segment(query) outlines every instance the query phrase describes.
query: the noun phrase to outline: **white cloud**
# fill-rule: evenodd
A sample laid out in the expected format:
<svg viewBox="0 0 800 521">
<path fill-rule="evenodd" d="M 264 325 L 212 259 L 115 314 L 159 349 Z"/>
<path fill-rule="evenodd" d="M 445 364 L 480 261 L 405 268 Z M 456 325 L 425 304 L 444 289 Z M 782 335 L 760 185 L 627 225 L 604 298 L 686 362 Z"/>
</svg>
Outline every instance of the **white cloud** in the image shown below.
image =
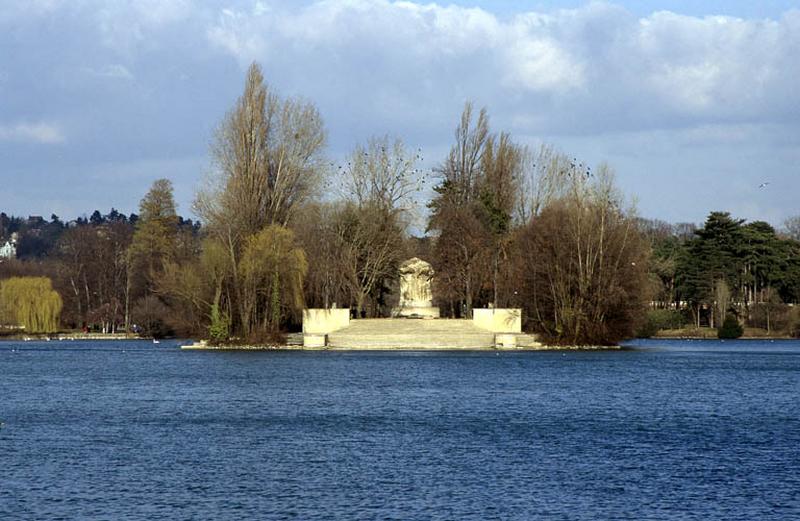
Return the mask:
<svg viewBox="0 0 800 521">
<path fill-rule="evenodd" d="M 442 63 L 457 67 L 472 68 L 475 74 L 485 73 L 487 68 L 498 71 L 507 85 L 535 91 L 580 86 L 582 67 L 558 41 L 549 35 L 546 26 L 529 17 L 521 17 L 508 24 L 482 9 L 403 2 L 349 0 L 345 1 L 317 1 L 307 7 L 289 10 L 267 9 L 260 2 L 252 9 L 221 9 L 217 22 L 207 31 L 210 43 L 234 55 L 243 66 L 254 60 L 265 61 L 296 58 L 311 68 L 328 65 L 341 66 L 344 59 L 352 62 L 346 66 L 376 69 L 397 68 L 410 75 L 421 69 L 441 73 L 449 67 L 438 68 Z M 312 54 L 335 55 L 338 59 L 326 63 Z M 357 63 L 366 56 L 375 58 L 373 62 Z"/>
<path fill-rule="evenodd" d="M 538 121 L 560 132 L 579 132 L 605 125 L 608 130 L 726 122 L 750 122 L 755 117 L 786 117 L 786 107 L 800 106 L 800 93 L 791 86 L 800 75 L 800 61 L 793 58 L 800 47 L 800 12 L 788 12 L 780 20 L 749 20 L 719 16 L 699 18 L 660 11 L 641 19 L 612 4 L 596 2 L 580 8 L 547 13 L 529 12 L 503 19 L 482 9 L 382 0 L 320 0 L 303 7 L 283 8 L 256 3 L 247 8 L 226 8 L 206 33 L 211 44 L 233 55 L 243 67 L 257 59 L 270 71 L 309 79 L 350 76 L 342 88 L 364 100 L 386 98 L 385 87 L 363 91 L 374 83 L 389 84 L 399 78 L 418 77 L 435 85 L 433 100 L 409 99 L 408 105 L 432 104 L 452 97 L 453 92 L 475 99 L 500 100 L 498 110 L 512 110 L 502 99 L 518 104 L 513 110 L 518 121 Z M 530 115 L 519 114 L 519 103 L 526 104 Z M 414 98 L 415 89 L 405 88 L 405 97 Z M 594 112 L 599 120 L 585 124 Z"/>
<path fill-rule="evenodd" d="M 18 148 L 37 157 L 12 154 L 12 159 L 26 168 L 44 170 L 37 161 L 49 155 L 50 164 L 85 163 L 104 153 L 116 162 L 170 156 L 178 145 L 184 154 L 203 155 L 211 129 L 241 90 L 242 70 L 253 60 L 261 62 L 267 79 L 280 94 L 305 96 L 318 106 L 328 128 L 333 157 L 372 134 L 394 133 L 415 147 L 422 146 L 431 165 L 443 158 L 464 100 L 488 107 L 493 130 L 507 130 L 523 141 L 552 143 L 590 163 L 606 160 L 617 166 L 625 189 L 641 195 L 646 214 L 652 208 L 659 217 L 707 212 L 709 204 L 737 199 L 721 180 L 736 175 L 749 185 L 767 171 L 784 190 L 761 193 L 760 211 L 773 206 L 795 213 L 800 180 L 794 169 L 800 157 L 800 10 L 760 19 L 725 16 L 690 16 L 664 11 L 641 16 L 612 3 L 594 1 L 574 9 L 514 11 L 511 1 L 498 10 L 418 1 L 364 0 L 144 0 L 140 2 L 110 2 L 99 0 L 35 0 L 9 3 L 0 13 L 0 41 L 9 52 L 0 55 L 0 99 L 8 100 L 0 130 L 0 142 L 55 143 L 66 141 L 59 125 L 34 119 L 42 114 L 74 130 L 67 147 Z M 519 2 L 533 6 L 556 2 Z"/>
<path fill-rule="evenodd" d="M 195 9 L 189 0 L 138 0 L 134 2 L 89 2 L 96 5 L 96 9 L 89 9 L 88 13 L 100 34 L 104 45 L 119 52 L 132 55 L 138 47 L 154 48 L 159 40 L 155 36 L 165 28 L 183 22 L 189 22 L 201 9 Z"/>
<path fill-rule="evenodd" d="M 43 144 L 57 144 L 65 141 L 65 137 L 58 126 L 50 123 L 19 123 L 12 125 L 4 125 L 0 124 L 0 142 L 6 141 L 13 142 L 23 142 Z"/>
</svg>

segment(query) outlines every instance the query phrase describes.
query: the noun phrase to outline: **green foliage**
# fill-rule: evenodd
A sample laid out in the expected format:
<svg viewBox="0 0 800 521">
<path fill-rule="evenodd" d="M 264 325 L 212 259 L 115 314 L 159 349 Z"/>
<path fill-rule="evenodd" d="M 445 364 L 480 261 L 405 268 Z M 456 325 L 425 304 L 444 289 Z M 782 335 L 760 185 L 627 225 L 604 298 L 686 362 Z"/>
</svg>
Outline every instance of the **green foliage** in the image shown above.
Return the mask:
<svg viewBox="0 0 800 521">
<path fill-rule="evenodd" d="M 798 302 L 800 298 L 800 243 L 777 235 L 775 229 L 766 222 L 758 221 L 745 224 L 743 220 L 733 218 L 726 212 L 712 212 L 701 229 L 679 249 L 677 256 L 670 254 L 669 248 L 654 247 L 654 255 L 659 261 L 653 264 L 655 274 L 661 279 L 664 289 L 668 287 L 670 276 L 667 260 L 670 256 L 676 259 L 674 278 L 676 284 L 673 301 L 688 302 L 695 315 L 696 324 L 700 325 L 703 316 L 712 324 L 719 324 L 729 305 L 740 311 L 748 310 L 748 317 L 758 313 L 759 308 L 778 297 L 784 302 Z M 766 315 L 758 326 L 772 329 L 772 308 L 765 310 Z M 664 302 L 664 292 L 657 298 Z M 660 246 L 668 245 L 663 239 Z M 714 314 L 713 319 L 707 310 Z"/>
<path fill-rule="evenodd" d="M 743 237 L 741 227 L 743 221 L 732 219 L 728 212 L 711 212 L 703 228 L 696 231 L 696 237 L 689 242 L 678 261 L 678 279 L 680 292 L 684 300 L 697 304 L 713 302 L 715 281 L 723 280 L 731 287 L 738 287 L 738 276 L 741 271 L 739 262 Z"/>
<path fill-rule="evenodd" d="M 165 264 L 176 256 L 177 246 L 178 222 L 173 195 L 172 183 L 166 179 L 158 179 L 153 184 L 151 188 L 140 203 L 140 214 L 138 219 L 130 248 L 130 254 L 132 262 L 136 269 L 143 271 L 148 283 L 152 287 L 156 278 L 163 270 Z"/>
<path fill-rule="evenodd" d="M 643 324 L 637 333 L 637 337 L 642 338 L 648 338 L 653 336 L 661 330 L 672 329 L 680 329 L 687 323 L 686 318 L 680 311 L 672 309 L 654 309 L 648 311 Z"/>
<path fill-rule="evenodd" d="M 238 267 L 242 278 L 242 301 L 245 311 L 243 318 L 244 334 L 250 337 L 259 327 L 265 331 L 277 331 L 280 325 L 280 318 L 286 313 L 297 313 L 303 308 L 303 284 L 308 264 L 303 250 L 295 244 L 293 231 L 278 225 L 270 225 L 257 234 L 248 239 Z"/>
<path fill-rule="evenodd" d="M 58 331 L 59 324 L 62 307 L 62 300 L 59 294 L 53 290 L 51 280 L 45 277 L 14 277 L 0 282 L 0 317 L 12 320 L 24 328 L 28 333 L 49 333 Z"/>
<path fill-rule="evenodd" d="M 722 326 L 718 330 L 718 338 L 723 339 L 735 339 L 741 337 L 743 334 L 744 330 L 736 317 L 732 314 L 728 314 L 725 319 Z"/>
<path fill-rule="evenodd" d="M 214 343 L 218 343 L 226 341 L 230 336 L 230 326 L 231 322 L 230 317 L 227 313 L 220 311 L 218 304 L 214 303 L 211 308 L 210 319 L 211 317 L 211 323 L 208 328 L 210 340 Z"/>
</svg>

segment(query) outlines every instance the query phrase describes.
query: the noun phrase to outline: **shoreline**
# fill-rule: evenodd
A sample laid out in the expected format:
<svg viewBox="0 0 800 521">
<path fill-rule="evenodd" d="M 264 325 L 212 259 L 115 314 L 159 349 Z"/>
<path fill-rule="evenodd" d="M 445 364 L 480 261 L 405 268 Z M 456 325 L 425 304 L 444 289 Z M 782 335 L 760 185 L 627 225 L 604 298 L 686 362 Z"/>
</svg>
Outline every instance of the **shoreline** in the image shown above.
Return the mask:
<svg viewBox="0 0 800 521">
<path fill-rule="evenodd" d="M 57 334 L 55 333 L 50 335 L 46 334 L 24 335 L 17 334 L 4 336 L 0 336 L 0 340 L 17 341 L 62 341 L 85 340 L 150 340 L 151 338 L 132 335 L 126 335 L 123 333 L 75 333 Z"/>
<path fill-rule="evenodd" d="M 537 351 L 589 351 L 622 350 L 622 346 L 618 345 L 614 346 L 530 346 L 511 348 L 498 348 L 494 347 L 480 348 L 462 348 L 458 347 L 436 348 L 381 348 L 359 347 L 305 347 L 301 345 L 276 345 L 272 346 L 262 345 L 249 346 L 245 345 L 231 345 L 211 346 L 201 342 L 179 346 L 181 350 L 192 351 L 316 351 L 339 352 L 359 351 L 382 352 L 452 352 L 456 351 L 471 352 L 514 352 Z"/>
<path fill-rule="evenodd" d="M 666 340 L 720 340 L 717 336 L 678 335 L 656 335 L 656 336 L 640 338 L 644 340 L 657 340 L 661 339 Z M 736 339 L 722 339 L 725 340 L 795 340 L 796 338 L 789 336 L 760 336 L 744 335 Z"/>
</svg>

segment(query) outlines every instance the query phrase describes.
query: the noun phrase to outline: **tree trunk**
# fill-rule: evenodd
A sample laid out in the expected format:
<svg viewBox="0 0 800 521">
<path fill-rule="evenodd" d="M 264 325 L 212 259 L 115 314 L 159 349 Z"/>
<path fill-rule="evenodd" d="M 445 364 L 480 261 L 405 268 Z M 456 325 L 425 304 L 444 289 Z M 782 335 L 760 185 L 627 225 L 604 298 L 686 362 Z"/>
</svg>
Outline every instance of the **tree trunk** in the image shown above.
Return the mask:
<svg viewBox="0 0 800 521">
<path fill-rule="evenodd" d="M 273 332 L 278 331 L 280 324 L 280 292 L 279 275 L 277 271 L 275 271 L 272 278 L 271 299 L 270 305 L 271 309 L 271 328 Z"/>
<path fill-rule="evenodd" d="M 131 284 L 130 269 L 126 267 L 126 275 L 125 298 L 125 337 L 128 338 L 130 329 L 130 296 Z"/>
</svg>

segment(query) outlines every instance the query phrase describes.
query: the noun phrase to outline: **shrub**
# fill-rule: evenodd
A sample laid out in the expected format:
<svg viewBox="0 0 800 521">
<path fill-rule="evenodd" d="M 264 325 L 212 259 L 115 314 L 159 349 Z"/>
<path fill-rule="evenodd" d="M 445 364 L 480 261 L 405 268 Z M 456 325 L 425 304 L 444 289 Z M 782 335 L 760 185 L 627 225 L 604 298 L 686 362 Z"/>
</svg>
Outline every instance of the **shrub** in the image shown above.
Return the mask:
<svg viewBox="0 0 800 521">
<path fill-rule="evenodd" d="M 718 329 L 718 338 L 723 339 L 735 339 L 741 337 L 744 331 L 737 318 L 732 314 L 728 314 L 725 319 L 721 328 Z"/>
<path fill-rule="evenodd" d="M 637 337 L 642 338 L 648 338 L 653 336 L 661 330 L 668 329 L 680 329 L 688 322 L 681 311 L 668 309 L 652 309 L 647 312 L 644 323 L 637 332 Z"/>
<path fill-rule="evenodd" d="M 217 344 L 228 340 L 230 333 L 230 325 L 231 321 L 228 314 L 219 310 L 219 306 L 217 304 L 213 304 L 211 310 L 211 323 L 209 327 L 209 333 L 210 339 L 213 344 Z"/>
</svg>

